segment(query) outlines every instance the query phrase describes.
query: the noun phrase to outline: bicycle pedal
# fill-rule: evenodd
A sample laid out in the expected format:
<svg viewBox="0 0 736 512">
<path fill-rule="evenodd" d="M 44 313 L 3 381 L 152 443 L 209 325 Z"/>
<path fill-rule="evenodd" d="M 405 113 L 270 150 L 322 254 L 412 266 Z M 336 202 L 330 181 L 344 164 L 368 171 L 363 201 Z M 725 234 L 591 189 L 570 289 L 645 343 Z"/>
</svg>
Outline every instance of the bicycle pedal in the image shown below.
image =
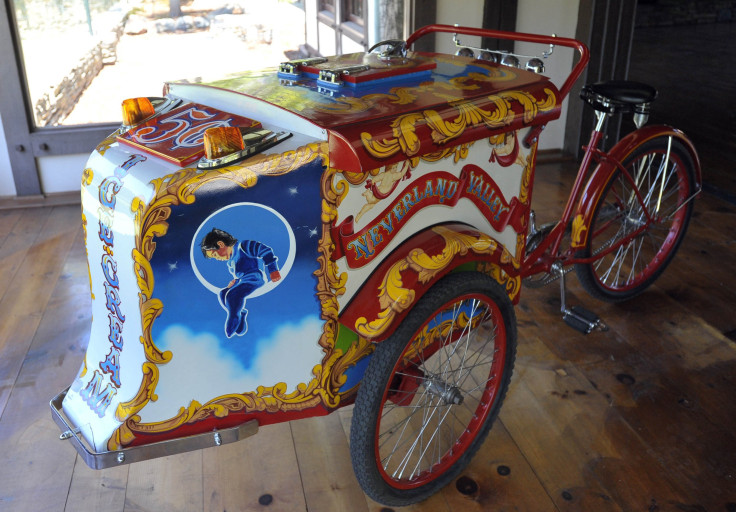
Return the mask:
<svg viewBox="0 0 736 512">
<path fill-rule="evenodd" d="M 563 316 L 565 323 L 584 334 L 588 334 L 593 331 L 607 331 L 608 327 L 596 314 L 580 306 L 573 306 L 573 307 L 564 311 Z"/>
</svg>

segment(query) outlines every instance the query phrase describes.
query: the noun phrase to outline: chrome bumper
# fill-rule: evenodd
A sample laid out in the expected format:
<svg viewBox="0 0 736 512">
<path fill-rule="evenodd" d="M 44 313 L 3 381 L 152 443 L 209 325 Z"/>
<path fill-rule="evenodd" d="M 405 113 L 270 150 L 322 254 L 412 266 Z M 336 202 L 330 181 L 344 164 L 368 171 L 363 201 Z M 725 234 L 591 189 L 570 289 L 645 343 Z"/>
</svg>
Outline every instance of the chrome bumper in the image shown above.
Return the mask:
<svg viewBox="0 0 736 512">
<path fill-rule="evenodd" d="M 53 419 L 62 431 L 60 435 L 60 440 L 69 440 L 87 465 L 93 469 L 100 469 L 143 461 L 155 458 L 172 455 L 200 449 L 232 443 L 246 438 L 257 433 L 258 429 L 257 421 L 253 420 L 232 428 L 199 434 L 182 438 L 163 441 L 114 451 L 98 452 L 93 451 L 89 445 L 79 434 L 79 428 L 72 425 L 62 410 L 62 403 L 68 388 L 49 401 Z"/>
</svg>

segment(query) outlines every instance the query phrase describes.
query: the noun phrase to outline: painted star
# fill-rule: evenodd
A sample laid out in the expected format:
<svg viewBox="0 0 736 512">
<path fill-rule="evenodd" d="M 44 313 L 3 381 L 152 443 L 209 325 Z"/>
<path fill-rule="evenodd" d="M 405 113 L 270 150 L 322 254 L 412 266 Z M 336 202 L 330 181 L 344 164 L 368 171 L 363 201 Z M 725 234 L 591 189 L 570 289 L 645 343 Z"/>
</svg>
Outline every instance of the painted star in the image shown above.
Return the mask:
<svg viewBox="0 0 736 512">
<path fill-rule="evenodd" d="M 310 238 L 318 235 L 317 228 L 315 227 L 310 229 L 309 229 L 308 233 Z"/>
<path fill-rule="evenodd" d="M 169 272 L 171 272 L 177 269 L 178 262 L 174 262 L 172 263 L 168 263 Z"/>
<path fill-rule="evenodd" d="M 295 185 L 294 187 L 290 187 L 288 190 L 289 194 L 293 196 L 298 194 L 298 189 Z"/>
</svg>

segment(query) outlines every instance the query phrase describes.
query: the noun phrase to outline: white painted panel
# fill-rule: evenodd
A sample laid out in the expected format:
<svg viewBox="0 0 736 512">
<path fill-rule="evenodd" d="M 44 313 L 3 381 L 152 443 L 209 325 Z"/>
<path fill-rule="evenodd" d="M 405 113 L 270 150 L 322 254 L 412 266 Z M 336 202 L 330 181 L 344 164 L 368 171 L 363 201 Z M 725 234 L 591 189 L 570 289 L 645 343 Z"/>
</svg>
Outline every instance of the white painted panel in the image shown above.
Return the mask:
<svg viewBox="0 0 736 512">
<path fill-rule="evenodd" d="M 307 0 L 305 3 L 306 36 L 306 43 L 312 48 L 317 50 L 319 43 L 318 35 L 317 8 L 317 0 Z"/>
<path fill-rule="evenodd" d="M 335 33 L 334 29 L 322 23 L 318 23 L 319 39 L 319 51 L 322 56 L 330 56 L 336 54 Z"/>
<path fill-rule="evenodd" d="M 0 117 L 0 197 L 9 196 L 15 196 L 17 192 L 15 187 L 14 180 L 11 169 L 2 120 Z"/>
<path fill-rule="evenodd" d="M 437 24 L 444 24 L 465 26 L 478 28 L 482 27 L 484 0 L 464 0 L 461 2 L 454 0 L 438 0 L 437 5 Z M 451 34 L 439 34 L 436 36 L 437 44 L 437 52 L 444 53 L 454 54 L 456 50 Z M 480 37 L 460 36 L 461 42 L 466 45 L 477 47 L 480 45 Z"/>
<path fill-rule="evenodd" d="M 518 0 L 517 31 L 530 33 L 549 34 L 554 33 L 561 37 L 567 37 L 574 38 L 577 24 L 577 15 L 579 7 L 579 0 L 556 0 L 545 2 L 539 2 L 532 0 Z M 545 60 L 545 74 L 560 88 L 572 68 L 575 50 L 557 46 L 551 56 Z M 564 144 L 564 132 L 569 101 L 581 101 L 576 97 L 565 99 L 560 119 L 549 124 L 540 137 L 539 149 L 561 149 Z M 540 55 L 549 48 L 543 46 L 526 43 L 516 43 L 516 52 L 531 55 Z"/>
<path fill-rule="evenodd" d="M 86 165 L 89 154 L 75 154 L 73 155 L 64 155 L 44 157 L 37 159 L 41 184 L 41 189 L 44 194 L 79 191 L 82 173 Z"/>
</svg>

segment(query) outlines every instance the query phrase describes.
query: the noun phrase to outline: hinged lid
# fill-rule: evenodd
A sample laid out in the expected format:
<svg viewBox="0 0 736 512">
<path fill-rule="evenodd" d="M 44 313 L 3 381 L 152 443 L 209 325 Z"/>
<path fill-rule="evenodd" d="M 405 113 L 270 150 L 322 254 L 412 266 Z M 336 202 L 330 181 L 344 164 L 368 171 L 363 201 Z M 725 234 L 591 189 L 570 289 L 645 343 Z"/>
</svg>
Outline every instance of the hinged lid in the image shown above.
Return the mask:
<svg viewBox="0 0 736 512">
<path fill-rule="evenodd" d="M 436 68 L 436 62 L 432 59 L 416 54 L 403 58 L 381 59 L 379 54 L 367 53 L 355 53 L 325 58 L 305 59 L 285 62 L 280 65 L 278 74 L 280 78 L 291 79 L 302 77 L 317 79 L 319 85 L 335 87 L 344 86 L 357 87 L 363 85 L 374 84 L 378 81 L 384 81 L 395 80 L 425 76 L 429 78 L 432 70 Z"/>
</svg>

